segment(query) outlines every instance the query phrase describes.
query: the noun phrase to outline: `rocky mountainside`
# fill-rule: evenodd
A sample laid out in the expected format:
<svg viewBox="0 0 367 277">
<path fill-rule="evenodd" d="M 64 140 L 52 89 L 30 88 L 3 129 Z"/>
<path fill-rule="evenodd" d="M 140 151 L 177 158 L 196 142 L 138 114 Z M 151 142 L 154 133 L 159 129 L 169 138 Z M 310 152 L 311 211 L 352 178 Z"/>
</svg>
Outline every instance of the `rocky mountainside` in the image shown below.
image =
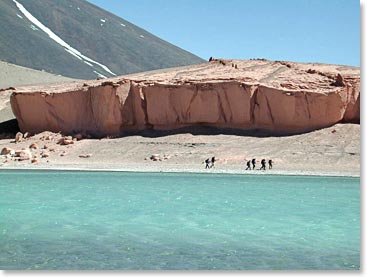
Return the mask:
<svg viewBox="0 0 367 277">
<path fill-rule="evenodd" d="M 95 79 L 99 77 L 109 77 L 150 70 L 202 63 L 202 59 L 155 36 L 123 19 L 108 12 L 83 0 L 54 1 L 42 0 L 1 0 L 0 5 L 0 59 L 7 62 L 68 77 L 80 79 Z"/>
<path fill-rule="evenodd" d="M 44 131 L 62 132 L 71 134 L 79 133 L 95 136 L 120 135 L 126 131 L 147 130 L 171 130 L 185 127 L 206 126 L 221 128 L 256 131 L 260 130 L 272 135 L 284 135 L 307 132 L 331 126 L 337 123 L 360 123 L 360 68 L 345 66 L 321 64 L 307 64 L 277 61 L 259 60 L 215 60 L 198 65 L 144 73 L 102 80 L 38 87 L 19 88 L 11 95 L 11 105 L 22 132 L 38 133 Z"/>
</svg>

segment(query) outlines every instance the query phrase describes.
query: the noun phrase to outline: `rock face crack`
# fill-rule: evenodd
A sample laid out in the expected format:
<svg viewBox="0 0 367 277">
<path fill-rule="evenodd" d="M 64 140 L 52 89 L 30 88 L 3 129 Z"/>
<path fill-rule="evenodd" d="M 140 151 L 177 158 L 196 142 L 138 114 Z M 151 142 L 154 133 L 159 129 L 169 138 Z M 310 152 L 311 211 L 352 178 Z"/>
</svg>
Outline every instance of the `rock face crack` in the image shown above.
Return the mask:
<svg viewBox="0 0 367 277">
<path fill-rule="evenodd" d="M 255 109 L 260 107 L 259 106 L 258 99 L 257 100 L 259 90 L 259 86 L 257 86 L 252 95 L 250 99 L 251 99 L 250 106 L 250 120 L 251 124 L 255 124 Z"/>
<path fill-rule="evenodd" d="M 226 123 L 227 123 L 227 119 L 223 106 L 223 104 L 220 97 L 219 93 L 216 90 L 215 93 L 217 98 L 218 104 L 218 109 L 220 113 L 220 119 L 221 119 Z"/>
<path fill-rule="evenodd" d="M 304 95 L 305 99 L 307 112 L 308 114 L 308 118 L 311 119 L 310 102 L 309 104 L 308 95 L 306 92 Z"/>
<path fill-rule="evenodd" d="M 149 117 L 147 108 L 148 106 L 146 94 L 142 88 L 139 89 L 139 90 L 141 98 L 141 107 L 144 113 L 145 119 L 145 125 L 146 125 L 148 129 L 150 129 L 154 126 L 149 122 Z"/>
<path fill-rule="evenodd" d="M 198 95 L 198 91 L 199 89 L 197 85 L 196 84 L 194 92 L 192 96 L 185 112 L 184 119 L 184 120 L 189 121 L 190 119 L 190 113 L 191 107 L 195 100 Z"/>
<path fill-rule="evenodd" d="M 57 114 L 56 110 L 57 110 L 55 106 L 49 101 L 47 95 L 45 97 L 45 102 L 48 107 L 48 111 L 50 115 L 54 120 L 54 122 L 57 122 L 59 126 L 60 125 L 64 125 L 65 123 L 65 121 Z M 47 116 L 46 119 L 51 125 L 50 119 Z"/>
<path fill-rule="evenodd" d="M 267 107 L 268 114 L 271 120 L 272 125 L 273 124 L 275 123 L 272 111 L 271 106 L 269 102 L 268 98 L 265 94 L 265 96 Z"/>
</svg>

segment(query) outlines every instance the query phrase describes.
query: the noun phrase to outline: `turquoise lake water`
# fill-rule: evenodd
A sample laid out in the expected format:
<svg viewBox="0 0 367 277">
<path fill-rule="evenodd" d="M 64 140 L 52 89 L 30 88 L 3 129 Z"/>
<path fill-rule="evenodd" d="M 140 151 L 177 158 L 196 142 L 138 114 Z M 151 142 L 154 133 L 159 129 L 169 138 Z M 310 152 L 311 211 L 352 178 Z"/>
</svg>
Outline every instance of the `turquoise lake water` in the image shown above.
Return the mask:
<svg viewBox="0 0 367 277">
<path fill-rule="evenodd" d="M 0 171 L 0 269 L 201 269 L 354 269 L 360 268 L 360 178 L 252 175 L 188 174 L 127 173 L 24 171 Z"/>
</svg>

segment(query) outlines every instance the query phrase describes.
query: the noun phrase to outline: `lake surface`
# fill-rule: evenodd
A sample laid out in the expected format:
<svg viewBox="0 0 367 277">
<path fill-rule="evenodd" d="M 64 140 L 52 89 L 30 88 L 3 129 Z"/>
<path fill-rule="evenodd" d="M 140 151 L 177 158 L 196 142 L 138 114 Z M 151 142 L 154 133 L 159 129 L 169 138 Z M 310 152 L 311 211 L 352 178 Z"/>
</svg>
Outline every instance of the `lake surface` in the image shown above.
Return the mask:
<svg viewBox="0 0 367 277">
<path fill-rule="evenodd" d="M 203 269 L 348 269 L 355 270 L 360 268 L 360 178 L 253 175 L 183 174 L 101 172 L 0 171 L 0 269 Z"/>
</svg>

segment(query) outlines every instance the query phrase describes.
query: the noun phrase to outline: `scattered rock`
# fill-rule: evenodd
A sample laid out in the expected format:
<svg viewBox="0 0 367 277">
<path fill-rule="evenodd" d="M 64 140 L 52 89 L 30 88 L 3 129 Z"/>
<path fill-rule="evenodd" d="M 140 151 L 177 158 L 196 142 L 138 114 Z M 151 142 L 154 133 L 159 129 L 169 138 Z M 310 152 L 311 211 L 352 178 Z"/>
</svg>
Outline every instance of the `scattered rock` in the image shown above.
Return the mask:
<svg viewBox="0 0 367 277">
<path fill-rule="evenodd" d="M 345 87 L 346 85 L 346 84 L 342 75 L 340 74 L 338 74 L 336 80 L 336 81 L 331 84 L 332 86 L 341 87 Z"/>
<path fill-rule="evenodd" d="M 20 132 L 18 132 L 15 137 L 15 141 L 16 143 L 21 142 L 23 138 L 23 134 Z"/>
<path fill-rule="evenodd" d="M 32 154 L 31 154 L 30 150 L 16 150 L 14 154 L 16 155 L 14 156 L 20 158 L 18 159 L 19 161 L 30 160 L 32 158 Z"/>
<path fill-rule="evenodd" d="M 311 74 L 316 74 L 317 72 L 317 71 L 313 69 L 309 69 L 305 72 Z"/>
<path fill-rule="evenodd" d="M 38 145 L 36 143 L 32 143 L 29 147 L 31 149 L 38 149 Z"/>
<path fill-rule="evenodd" d="M 67 140 L 69 139 L 65 140 L 64 141 L 63 145 L 68 145 L 76 143 L 72 140 Z"/>
<path fill-rule="evenodd" d="M 153 161 L 159 161 L 160 159 L 160 155 L 158 154 L 154 154 L 149 158 Z"/>
<path fill-rule="evenodd" d="M 53 136 L 51 135 L 49 135 L 45 137 L 45 140 L 52 140 L 53 138 Z"/>
<path fill-rule="evenodd" d="M 83 139 L 83 135 L 79 133 L 75 135 L 74 134 L 74 138 L 78 140 L 78 141 Z"/>
<path fill-rule="evenodd" d="M 15 152 L 13 149 L 6 147 L 4 147 L 1 151 L 1 155 L 10 155 L 8 154 L 12 155 L 13 154 L 14 156 Z"/>
<path fill-rule="evenodd" d="M 48 146 L 46 145 L 44 145 L 42 149 L 48 149 Z"/>
<path fill-rule="evenodd" d="M 37 158 L 33 158 L 31 161 L 32 164 L 37 164 L 39 162 Z"/>
<path fill-rule="evenodd" d="M 42 152 L 41 155 L 42 158 L 48 158 L 49 157 L 49 153 L 45 152 Z"/>
<path fill-rule="evenodd" d="M 167 160 L 171 158 L 171 156 L 169 155 L 164 155 L 163 158 L 165 160 Z"/>
<path fill-rule="evenodd" d="M 30 137 L 30 134 L 27 132 L 25 132 L 23 136 L 24 140 L 25 139 Z"/>
<path fill-rule="evenodd" d="M 332 134 L 333 132 L 333 134 L 337 132 L 334 128 L 331 132 Z"/>
<path fill-rule="evenodd" d="M 57 144 L 63 145 L 67 145 L 74 144 L 73 138 L 70 136 L 66 136 L 68 137 L 63 137 L 58 140 Z"/>
<path fill-rule="evenodd" d="M 105 81 L 104 83 L 103 81 L 101 85 L 103 86 L 107 86 L 118 87 L 120 86 L 116 83 L 111 81 Z"/>
<path fill-rule="evenodd" d="M 82 158 L 88 158 L 92 157 L 92 154 L 80 154 L 79 157 Z"/>
</svg>

